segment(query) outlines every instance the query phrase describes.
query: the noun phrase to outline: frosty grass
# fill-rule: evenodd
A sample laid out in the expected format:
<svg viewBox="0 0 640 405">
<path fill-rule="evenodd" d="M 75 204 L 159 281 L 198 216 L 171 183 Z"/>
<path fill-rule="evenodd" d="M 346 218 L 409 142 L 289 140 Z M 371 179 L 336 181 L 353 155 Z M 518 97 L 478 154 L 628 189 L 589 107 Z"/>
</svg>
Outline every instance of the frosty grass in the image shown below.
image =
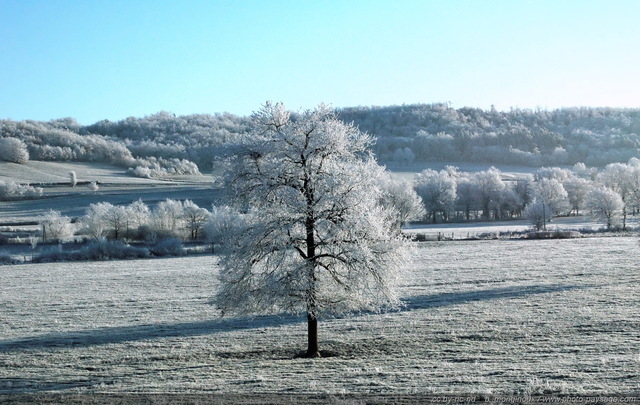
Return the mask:
<svg viewBox="0 0 640 405">
<path fill-rule="evenodd" d="M 301 317 L 285 316 L 222 319 L 208 301 L 215 291 L 216 258 L 211 256 L 116 262 L 35 264 L 0 267 L 2 286 L 0 301 L 0 393 L 73 392 L 311 393 L 482 394 L 543 394 L 618 395 L 640 393 L 640 304 L 637 238 L 629 237 L 561 240 L 504 240 L 419 243 L 402 290 L 404 309 L 378 314 L 358 314 L 320 322 L 320 345 L 331 357 L 309 360 L 294 357 L 305 348 L 306 326 Z"/>
</svg>

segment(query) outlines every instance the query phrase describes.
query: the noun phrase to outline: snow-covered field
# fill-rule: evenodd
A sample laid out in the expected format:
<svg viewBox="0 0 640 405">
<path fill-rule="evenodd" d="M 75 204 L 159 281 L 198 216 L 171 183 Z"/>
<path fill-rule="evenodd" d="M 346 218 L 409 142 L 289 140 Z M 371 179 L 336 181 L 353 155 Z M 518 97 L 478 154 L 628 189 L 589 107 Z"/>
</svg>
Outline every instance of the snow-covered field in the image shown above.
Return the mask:
<svg viewBox="0 0 640 405">
<path fill-rule="evenodd" d="M 409 181 L 414 180 L 416 175 L 426 169 L 430 169 L 439 171 L 444 169 L 447 166 L 457 167 L 462 172 L 476 172 L 488 170 L 492 165 L 488 164 L 480 164 L 461 162 L 426 162 L 396 163 L 385 163 L 386 168 L 392 172 L 396 176 Z M 504 180 L 521 178 L 535 171 L 537 169 L 527 166 L 505 165 L 494 165 L 501 173 Z"/>
<path fill-rule="evenodd" d="M 454 239 L 465 239 L 490 235 L 501 235 L 506 238 L 511 233 L 530 231 L 534 229 L 530 221 L 523 219 L 516 220 L 479 222 L 457 223 L 421 224 L 417 223 L 408 225 L 403 229 L 405 233 L 414 234 L 436 235 L 440 234 L 444 237 Z M 588 215 L 579 215 L 581 216 L 555 217 L 547 225 L 548 232 L 561 231 L 592 231 L 603 230 L 606 228 L 605 224 L 598 222 Z M 640 226 L 639 222 L 640 218 L 636 216 L 630 216 L 627 220 L 627 227 L 629 230 L 636 229 Z"/>
<path fill-rule="evenodd" d="M 118 184 L 132 184 L 145 185 L 166 183 L 161 179 L 150 179 L 135 177 L 126 173 L 127 169 L 104 163 L 34 161 L 30 161 L 25 164 L 19 164 L 7 162 L 0 162 L 0 180 L 17 182 L 22 184 L 63 183 L 69 183 L 69 171 L 75 171 L 78 182 L 87 182 L 96 181 L 101 183 Z M 172 181 L 180 180 L 195 181 L 211 181 L 210 176 L 172 176 Z"/>
<path fill-rule="evenodd" d="M 118 262 L 36 264 L 1 267 L 0 324 L 0 393 L 44 392 L 116 392 L 283 393 L 358 393 L 605 394 L 638 394 L 640 390 L 640 347 L 638 241 L 632 237 L 555 240 L 506 240 L 416 243 L 415 260 L 401 291 L 406 307 L 394 313 L 354 315 L 320 322 L 321 347 L 335 356 L 311 360 L 293 357 L 305 348 L 306 326 L 299 317 L 267 316 L 250 319 L 221 318 L 207 302 L 215 290 L 216 257 L 209 256 Z"/>
<path fill-rule="evenodd" d="M 118 205 L 126 205 L 141 198 L 150 206 L 167 198 L 178 199 L 190 199 L 200 206 L 209 209 L 212 202 L 216 200 L 220 190 L 213 190 L 213 176 L 173 176 L 162 179 L 147 179 L 135 177 L 127 174 L 125 169 L 108 164 L 73 162 L 49 162 L 31 161 L 24 165 L 0 161 L 0 180 L 43 185 L 43 198 L 17 201 L 0 201 L 0 223 L 6 223 L 38 220 L 41 215 L 52 209 L 58 211 L 63 215 L 74 217 L 82 216 L 90 203 L 107 202 Z M 70 170 L 76 172 L 77 180 L 85 183 L 95 181 L 99 182 L 99 188 L 95 193 L 82 184 L 74 188 L 68 186 Z"/>
</svg>

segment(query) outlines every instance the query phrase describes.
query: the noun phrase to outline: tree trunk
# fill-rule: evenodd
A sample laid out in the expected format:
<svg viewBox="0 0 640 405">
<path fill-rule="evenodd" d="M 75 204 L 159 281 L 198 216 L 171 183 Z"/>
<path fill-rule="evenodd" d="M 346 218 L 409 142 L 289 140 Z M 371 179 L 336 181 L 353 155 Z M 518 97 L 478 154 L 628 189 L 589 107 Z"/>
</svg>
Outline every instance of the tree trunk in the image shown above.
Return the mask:
<svg viewBox="0 0 640 405">
<path fill-rule="evenodd" d="M 319 350 L 318 339 L 318 320 L 313 314 L 309 313 L 307 314 L 308 330 L 308 347 L 305 357 L 312 358 L 321 357 Z"/>
</svg>

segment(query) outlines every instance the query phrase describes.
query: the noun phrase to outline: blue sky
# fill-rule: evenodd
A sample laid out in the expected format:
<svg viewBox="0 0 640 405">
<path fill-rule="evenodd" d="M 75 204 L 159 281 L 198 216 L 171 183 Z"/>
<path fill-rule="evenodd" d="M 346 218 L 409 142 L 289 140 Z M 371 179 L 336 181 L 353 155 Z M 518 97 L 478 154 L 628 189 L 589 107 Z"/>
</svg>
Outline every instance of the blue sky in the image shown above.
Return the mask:
<svg viewBox="0 0 640 405">
<path fill-rule="evenodd" d="M 103 119 L 118 120 L 131 116 L 140 117 L 165 110 L 177 114 L 229 112 L 240 115 L 252 114 L 265 100 L 282 101 L 291 109 L 310 108 L 322 102 L 336 107 L 448 102 L 454 107 L 547 108 L 574 106 L 640 107 L 640 23 L 640 1 L 606 0 L 312 0 L 0 0 L 0 118 L 46 120 L 72 116 L 85 125 Z"/>
</svg>

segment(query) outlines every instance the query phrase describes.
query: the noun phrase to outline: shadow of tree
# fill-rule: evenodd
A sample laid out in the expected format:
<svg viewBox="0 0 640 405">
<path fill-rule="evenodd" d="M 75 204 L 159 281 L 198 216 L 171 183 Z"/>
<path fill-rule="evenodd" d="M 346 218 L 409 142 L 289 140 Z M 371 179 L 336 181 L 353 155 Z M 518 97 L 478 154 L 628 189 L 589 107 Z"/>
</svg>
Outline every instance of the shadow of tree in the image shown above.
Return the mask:
<svg viewBox="0 0 640 405">
<path fill-rule="evenodd" d="M 559 285 L 538 285 L 518 286 L 497 288 L 477 290 L 414 296 L 402 299 L 404 306 L 403 310 L 415 310 L 442 307 L 461 304 L 474 301 L 482 301 L 502 299 L 509 299 L 520 298 L 532 295 L 541 294 L 546 294 L 588 288 L 588 285 Z"/>
<path fill-rule="evenodd" d="M 253 329 L 284 325 L 302 322 L 302 318 L 284 314 L 262 316 L 207 320 L 203 321 L 166 324 L 135 325 L 100 328 L 47 334 L 16 339 L 0 340 L 0 352 L 10 352 L 31 349 L 37 349 L 63 347 L 80 347 L 137 341 L 159 338 L 184 337 L 201 336 L 243 329 Z"/>
<path fill-rule="evenodd" d="M 0 340 L 0 351 L 5 353 L 26 350 L 65 347 L 80 347 L 137 341 L 161 338 L 201 336 L 243 329 L 254 329 L 300 323 L 304 321 L 303 317 L 282 314 L 254 317 L 231 318 L 169 324 L 136 325 L 100 328 L 85 330 L 73 331 L 26 337 L 17 339 Z M 456 305 L 474 301 L 480 301 L 518 298 L 538 294 L 545 294 L 589 287 L 587 286 L 557 285 L 532 285 L 457 292 L 414 296 L 403 299 L 403 306 L 398 312 L 433 308 Z M 360 316 L 356 314 L 351 316 Z"/>
</svg>

